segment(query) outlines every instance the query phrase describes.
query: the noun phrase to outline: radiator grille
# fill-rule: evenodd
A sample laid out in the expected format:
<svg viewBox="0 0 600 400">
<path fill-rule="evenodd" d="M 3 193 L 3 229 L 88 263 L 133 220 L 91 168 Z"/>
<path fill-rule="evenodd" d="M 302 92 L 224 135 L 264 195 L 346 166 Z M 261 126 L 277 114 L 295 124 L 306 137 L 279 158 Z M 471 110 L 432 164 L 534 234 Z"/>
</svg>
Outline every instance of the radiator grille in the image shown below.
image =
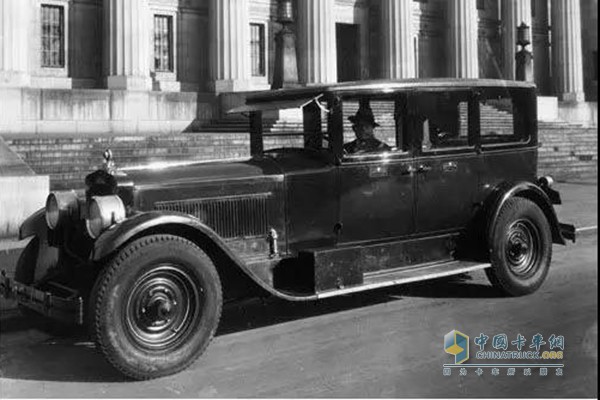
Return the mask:
<svg viewBox="0 0 600 400">
<path fill-rule="evenodd" d="M 215 198 L 192 199 L 176 201 L 165 201 L 155 203 L 155 209 L 163 211 L 174 211 L 192 215 L 210 227 L 222 237 L 227 238 L 262 236 L 267 234 L 269 228 L 268 221 L 268 207 L 272 197 L 272 193 L 262 193 L 260 194 L 223 197 Z"/>
</svg>

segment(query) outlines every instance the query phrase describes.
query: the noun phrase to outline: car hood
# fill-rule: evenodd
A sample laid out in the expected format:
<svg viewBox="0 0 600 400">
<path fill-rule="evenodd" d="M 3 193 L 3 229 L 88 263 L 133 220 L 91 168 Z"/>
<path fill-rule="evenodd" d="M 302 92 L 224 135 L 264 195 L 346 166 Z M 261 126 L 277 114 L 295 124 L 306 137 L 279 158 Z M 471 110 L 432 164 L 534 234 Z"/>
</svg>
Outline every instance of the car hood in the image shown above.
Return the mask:
<svg viewBox="0 0 600 400">
<path fill-rule="evenodd" d="M 133 185 L 138 188 L 162 186 L 167 187 L 195 183 L 236 180 L 244 178 L 249 179 L 268 176 L 279 175 L 283 172 L 273 160 L 265 158 L 234 161 L 202 162 L 183 163 L 166 165 L 162 164 L 150 164 L 142 167 L 128 168 L 119 171 L 117 178 L 120 185 Z"/>
</svg>

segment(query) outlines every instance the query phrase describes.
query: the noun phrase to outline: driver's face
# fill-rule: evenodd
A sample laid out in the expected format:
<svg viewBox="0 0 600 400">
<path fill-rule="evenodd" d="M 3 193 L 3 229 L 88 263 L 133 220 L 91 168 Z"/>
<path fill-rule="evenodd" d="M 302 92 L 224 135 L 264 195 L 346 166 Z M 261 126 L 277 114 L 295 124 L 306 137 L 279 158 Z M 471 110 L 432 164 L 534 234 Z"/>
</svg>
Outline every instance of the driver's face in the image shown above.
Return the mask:
<svg viewBox="0 0 600 400">
<path fill-rule="evenodd" d="M 358 121 L 352 125 L 353 128 L 357 138 L 363 140 L 373 136 L 374 132 L 374 127 L 371 123 L 364 121 Z"/>
</svg>

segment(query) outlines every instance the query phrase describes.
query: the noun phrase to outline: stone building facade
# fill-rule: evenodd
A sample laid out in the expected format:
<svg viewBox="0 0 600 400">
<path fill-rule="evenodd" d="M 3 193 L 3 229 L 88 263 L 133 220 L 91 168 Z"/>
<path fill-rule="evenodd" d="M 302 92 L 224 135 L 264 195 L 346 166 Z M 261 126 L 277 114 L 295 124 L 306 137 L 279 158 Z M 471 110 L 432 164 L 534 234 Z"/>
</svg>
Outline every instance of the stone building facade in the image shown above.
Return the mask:
<svg viewBox="0 0 600 400">
<path fill-rule="evenodd" d="M 11 111 L 11 116 L 0 118 L 0 132 L 53 131 L 42 120 L 64 120 L 83 127 L 90 119 L 99 123 L 84 129 L 115 132 L 128 130 L 127 120 L 147 121 L 149 130 L 153 121 L 205 119 L 215 118 L 215 94 L 270 89 L 275 67 L 275 38 L 282 26 L 278 21 L 278 0 L 0 0 L 0 106 Z M 597 101 L 597 0 L 294 0 L 292 30 L 295 34 L 299 84 L 305 85 L 362 79 L 428 77 L 515 78 L 516 27 L 523 22 L 531 27 L 535 79 L 541 96 L 554 96 L 565 102 Z M 167 130 L 181 130 L 183 123 L 162 127 Z M 100 122 L 120 120 L 120 125 Z"/>
</svg>

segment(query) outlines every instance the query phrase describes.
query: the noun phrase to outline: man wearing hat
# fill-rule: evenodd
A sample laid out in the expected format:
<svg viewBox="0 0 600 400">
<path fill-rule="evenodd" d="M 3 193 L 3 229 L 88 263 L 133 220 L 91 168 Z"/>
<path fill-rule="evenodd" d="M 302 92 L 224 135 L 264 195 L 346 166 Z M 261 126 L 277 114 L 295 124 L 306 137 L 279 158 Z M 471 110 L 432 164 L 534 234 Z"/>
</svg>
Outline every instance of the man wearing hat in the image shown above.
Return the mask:
<svg viewBox="0 0 600 400">
<path fill-rule="evenodd" d="M 356 135 L 356 139 L 344 145 L 344 151 L 348 154 L 356 154 L 388 151 L 392 149 L 386 144 L 374 137 L 374 128 L 380 126 L 375 120 L 370 106 L 361 102 L 359 109 L 355 115 L 347 118 L 352 122 L 352 127 Z"/>
</svg>

